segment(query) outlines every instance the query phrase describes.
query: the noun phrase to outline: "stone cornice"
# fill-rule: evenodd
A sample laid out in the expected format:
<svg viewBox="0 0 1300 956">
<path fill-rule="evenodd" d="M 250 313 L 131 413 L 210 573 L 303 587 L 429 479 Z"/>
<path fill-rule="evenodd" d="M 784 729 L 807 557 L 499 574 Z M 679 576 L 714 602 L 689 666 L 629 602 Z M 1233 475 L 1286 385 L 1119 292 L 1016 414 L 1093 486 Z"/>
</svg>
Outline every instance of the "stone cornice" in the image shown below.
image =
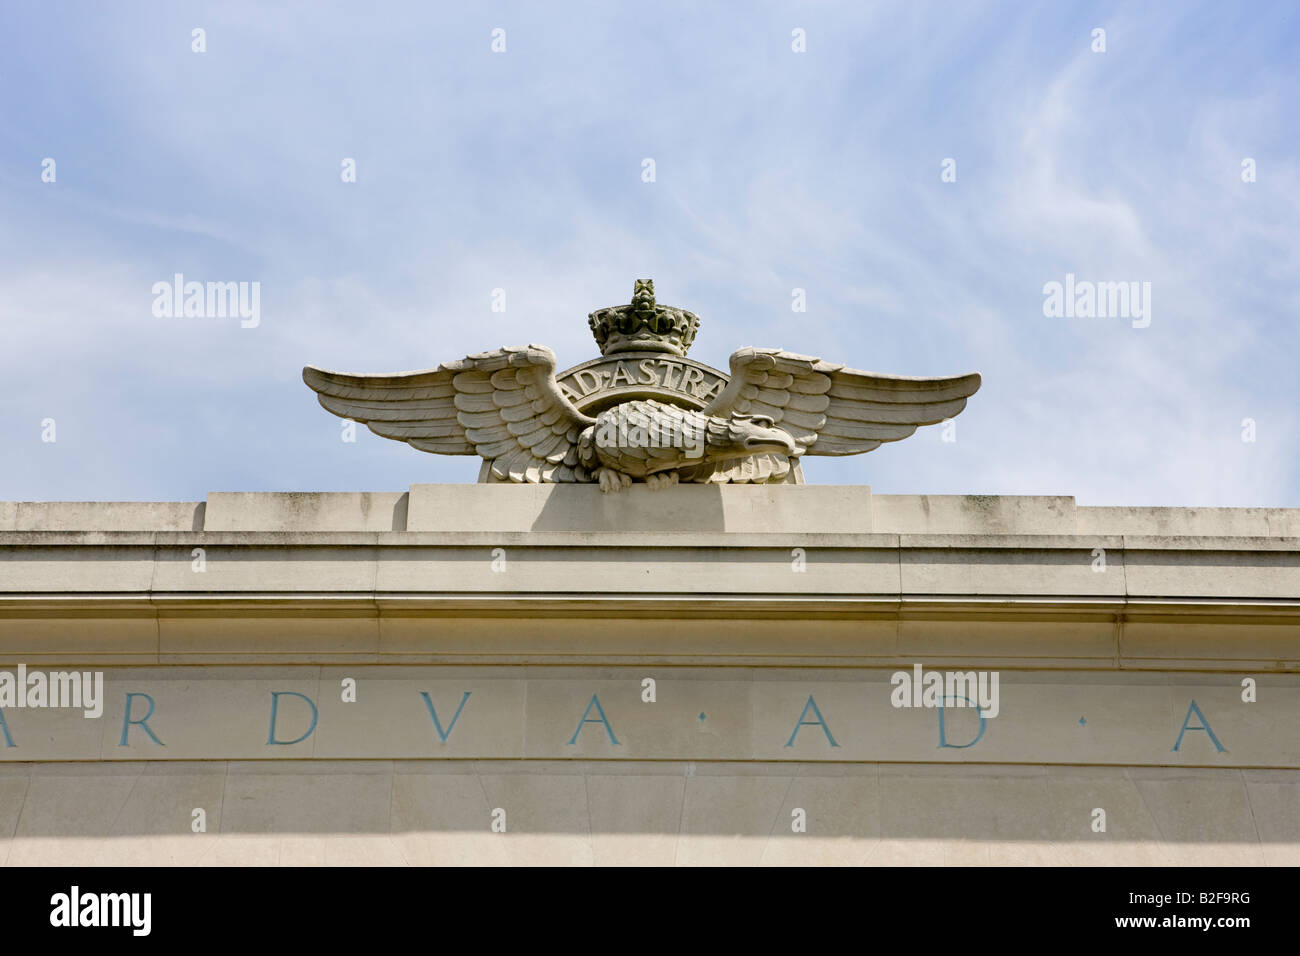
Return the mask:
<svg viewBox="0 0 1300 956">
<path fill-rule="evenodd" d="M 1029 669 L 1300 671 L 1300 521 L 1283 509 L 1079 509 L 1070 498 L 872 496 L 869 489 L 826 486 L 696 486 L 607 496 L 583 486 L 414 486 L 408 494 L 211 495 L 206 504 L 0 504 L 0 659 L 131 664 L 445 663 L 474 664 L 654 663 L 667 665 L 879 667 L 919 660 Z"/>
</svg>

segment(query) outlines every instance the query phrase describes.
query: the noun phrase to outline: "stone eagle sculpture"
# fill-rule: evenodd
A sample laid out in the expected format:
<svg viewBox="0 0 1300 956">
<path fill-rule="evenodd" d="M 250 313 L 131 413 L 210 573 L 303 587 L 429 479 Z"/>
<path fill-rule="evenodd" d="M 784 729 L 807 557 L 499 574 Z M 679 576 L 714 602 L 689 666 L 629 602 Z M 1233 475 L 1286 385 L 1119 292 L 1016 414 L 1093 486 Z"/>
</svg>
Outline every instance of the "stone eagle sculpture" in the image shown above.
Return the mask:
<svg viewBox="0 0 1300 956">
<path fill-rule="evenodd" d="M 302 376 L 327 411 L 366 425 L 377 434 L 431 453 L 480 456 L 485 462 L 479 480 L 517 483 L 592 482 L 608 493 L 642 480 L 652 489 L 683 482 L 802 483 L 799 461 L 804 455 L 853 455 L 911 436 L 918 426 L 938 423 L 959 414 L 982 383 L 979 374 L 942 378 L 913 378 L 860 371 L 780 349 L 745 347 L 730 356 L 730 376 L 685 357 L 700 322 L 693 313 L 655 303 L 652 280 L 637 280 L 631 304 L 594 311 L 588 319 L 603 357 L 557 374 L 556 356 L 539 344 L 480 353 L 432 369 L 388 375 L 353 375 L 306 366 Z"/>
</svg>

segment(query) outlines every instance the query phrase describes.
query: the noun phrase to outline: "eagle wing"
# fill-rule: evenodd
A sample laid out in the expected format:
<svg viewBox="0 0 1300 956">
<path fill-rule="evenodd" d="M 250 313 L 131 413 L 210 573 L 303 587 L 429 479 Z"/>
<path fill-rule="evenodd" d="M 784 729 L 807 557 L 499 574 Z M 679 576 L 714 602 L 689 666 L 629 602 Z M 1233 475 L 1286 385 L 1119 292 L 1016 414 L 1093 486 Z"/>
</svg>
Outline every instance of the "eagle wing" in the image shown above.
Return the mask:
<svg viewBox="0 0 1300 956">
<path fill-rule="evenodd" d="M 730 358 L 731 379 L 724 389 L 702 413 L 724 417 L 734 413 L 768 416 L 803 448 L 802 455 L 849 455 L 872 451 L 884 442 L 896 441 L 912 435 L 917 427 L 941 422 L 960 413 L 982 382 L 978 373 L 946 378 L 925 378 L 885 375 L 851 369 L 816 358 L 779 350 L 748 347 L 736 351 Z"/>
<path fill-rule="evenodd" d="M 405 442 L 422 451 L 453 455 L 477 454 L 489 462 L 495 478 L 515 482 L 587 482 L 592 476 L 578 462 L 578 434 L 596 420 L 583 415 L 561 394 L 555 378 L 556 360 L 554 353 L 544 346 L 531 345 L 525 348 L 507 348 L 481 353 L 428 370 L 386 375 L 352 375 L 305 366 L 302 379 L 317 393 L 321 406 L 338 416 L 366 424 L 377 435 Z"/>
</svg>

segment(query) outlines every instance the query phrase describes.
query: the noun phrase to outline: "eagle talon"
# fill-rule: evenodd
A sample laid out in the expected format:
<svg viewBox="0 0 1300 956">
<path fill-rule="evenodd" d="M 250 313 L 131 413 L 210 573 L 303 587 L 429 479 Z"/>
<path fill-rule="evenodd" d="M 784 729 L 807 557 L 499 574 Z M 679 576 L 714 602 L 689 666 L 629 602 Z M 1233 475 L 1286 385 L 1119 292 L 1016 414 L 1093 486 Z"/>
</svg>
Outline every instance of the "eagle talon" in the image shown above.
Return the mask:
<svg viewBox="0 0 1300 956">
<path fill-rule="evenodd" d="M 678 484 L 679 476 L 677 472 L 674 471 L 654 474 L 647 476 L 645 480 L 650 491 L 657 491 Z"/>
<path fill-rule="evenodd" d="M 603 467 L 598 470 L 598 480 L 602 493 L 617 492 L 631 485 L 632 481 L 631 476 L 607 467 Z"/>
</svg>

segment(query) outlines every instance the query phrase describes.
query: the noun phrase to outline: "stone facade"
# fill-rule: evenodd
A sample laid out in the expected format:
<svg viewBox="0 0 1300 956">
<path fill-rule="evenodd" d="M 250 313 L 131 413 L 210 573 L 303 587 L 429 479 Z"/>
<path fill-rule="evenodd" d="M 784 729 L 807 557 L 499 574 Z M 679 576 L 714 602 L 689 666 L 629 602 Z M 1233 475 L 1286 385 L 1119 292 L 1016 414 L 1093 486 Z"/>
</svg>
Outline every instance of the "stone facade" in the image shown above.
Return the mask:
<svg viewBox="0 0 1300 956">
<path fill-rule="evenodd" d="M 304 494 L 214 493 L 201 503 L 0 503 L 0 671 L 104 673 L 102 715 L 86 718 L 81 709 L 0 705 L 0 858 L 11 864 L 54 863 L 661 863 L 1300 863 L 1300 509 L 1079 508 L 1070 497 L 882 496 L 860 486 L 694 485 L 602 495 L 595 485 L 415 485 L 406 493 Z M 900 677 L 930 673 L 997 676 L 997 711 L 941 695 L 947 706 L 898 706 Z"/>
</svg>

